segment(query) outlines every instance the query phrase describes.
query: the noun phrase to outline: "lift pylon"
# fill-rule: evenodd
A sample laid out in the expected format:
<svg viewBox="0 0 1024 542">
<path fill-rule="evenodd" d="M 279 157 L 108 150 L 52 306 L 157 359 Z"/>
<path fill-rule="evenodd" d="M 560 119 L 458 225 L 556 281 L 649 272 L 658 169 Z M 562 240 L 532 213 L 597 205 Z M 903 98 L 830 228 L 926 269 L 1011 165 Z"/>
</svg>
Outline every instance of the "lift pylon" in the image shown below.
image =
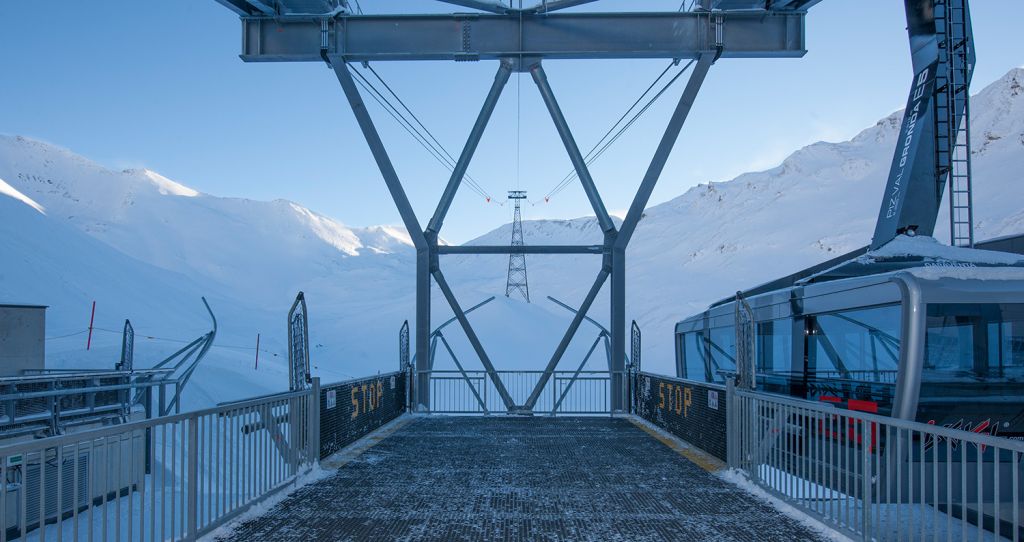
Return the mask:
<svg viewBox="0 0 1024 542">
<path fill-rule="evenodd" d="M 905 0 L 905 4 L 914 76 L 870 249 L 878 249 L 902 233 L 932 236 L 937 221 L 943 193 L 949 180 L 952 245 L 973 244 L 970 169 L 969 104 L 969 86 L 975 62 L 968 0 Z"/>
<path fill-rule="evenodd" d="M 505 297 L 509 297 L 514 293 L 518 293 L 528 302 L 530 301 L 527 274 L 525 253 L 511 253 L 509 257 L 509 262 Z M 514 216 L 512 226 L 511 247 L 524 246 L 521 213 L 521 201 L 526 200 L 526 191 L 516 191 L 508 192 L 508 199 L 514 202 Z"/>
<path fill-rule="evenodd" d="M 604 283 L 611 279 L 612 410 L 622 410 L 626 350 L 625 303 L 625 250 L 710 67 L 718 58 L 803 57 L 805 8 L 815 2 L 775 2 L 767 9 L 754 10 L 731 1 L 726 8 L 711 11 L 709 1 L 692 11 L 563 13 L 559 9 L 601 1 L 551 0 L 523 10 L 478 0 L 451 1 L 455 4 L 485 12 L 480 14 L 420 14 L 356 15 L 342 8 L 319 14 L 298 11 L 308 6 L 288 0 L 278 0 L 273 6 L 252 0 L 216 0 L 241 15 L 243 29 L 242 60 L 247 61 L 293 62 L 326 61 L 333 69 L 417 251 L 414 402 L 417 409 L 428 410 L 431 348 L 430 309 L 431 282 L 437 283 L 509 412 L 530 412 Z M 532 74 L 605 235 L 603 244 L 587 246 L 444 246 L 437 244 L 441 227 L 504 86 L 513 71 Z M 514 404 L 440 269 L 439 254 L 601 254 L 603 260 L 601 269 L 535 388 L 523 405 Z M 696 60 L 694 70 L 621 226 L 617 231 L 606 210 L 547 79 L 542 60 L 547 59 L 625 59 L 652 58 Z M 421 227 L 352 77 L 349 63 L 398 60 L 499 61 L 497 73 L 435 212 L 425 229 Z"/>
</svg>

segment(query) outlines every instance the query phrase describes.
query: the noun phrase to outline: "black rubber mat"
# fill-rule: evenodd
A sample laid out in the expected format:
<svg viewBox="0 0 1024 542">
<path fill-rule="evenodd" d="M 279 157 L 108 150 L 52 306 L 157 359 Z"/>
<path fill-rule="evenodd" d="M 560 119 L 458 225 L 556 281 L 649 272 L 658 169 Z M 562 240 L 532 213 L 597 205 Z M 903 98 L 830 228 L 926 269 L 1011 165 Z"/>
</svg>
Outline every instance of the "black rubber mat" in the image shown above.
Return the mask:
<svg viewBox="0 0 1024 542">
<path fill-rule="evenodd" d="M 264 515 L 240 525 L 226 540 L 250 541 L 379 540 L 591 540 L 595 541 L 686 540 L 816 540 L 815 534 L 763 502 L 708 473 L 622 418 L 559 418 L 449 417 L 419 417 L 340 469 L 336 475 L 300 489 Z"/>
</svg>

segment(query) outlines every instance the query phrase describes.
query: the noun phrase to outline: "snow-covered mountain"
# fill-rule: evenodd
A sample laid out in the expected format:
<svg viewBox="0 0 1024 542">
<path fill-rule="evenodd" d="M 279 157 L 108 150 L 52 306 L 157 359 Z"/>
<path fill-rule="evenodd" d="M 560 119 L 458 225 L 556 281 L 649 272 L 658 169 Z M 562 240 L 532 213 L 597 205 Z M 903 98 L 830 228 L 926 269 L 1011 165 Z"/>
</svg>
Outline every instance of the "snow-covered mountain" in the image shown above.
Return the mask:
<svg viewBox="0 0 1024 542">
<path fill-rule="evenodd" d="M 203 194 L 148 170 L 111 171 L 63 149 L 23 137 L 0 137 L 0 300 L 49 304 L 47 354 L 57 364 L 112 365 L 123 318 L 131 318 L 140 336 L 139 360 L 154 360 L 181 339 L 191 339 L 210 326 L 198 296 L 207 295 L 222 328 L 192 401 L 198 403 L 285 386 L 283 318 L 296 291 L 304 289 L 310 301 L 313 362 L 326 380 L 391 369 L 397 364 L 396 332 L 403 319 L 413 319 L 413 253 L 404 230 L 394 227 L 354 228 L 288 201 L 262 202 Z M 778 167 L 696 187 L 646 212 L 627 254 L 629 317 L 644 328 L 646 368 L 671 371 L 673 323 L 738 290 L 783 275 L 868 244 L 899 127 L 899 111 L 843 143 L 817 143 L 796 151 Z M 471 315 L 485 345 L 499 367 L 541 368 L 572 315 L 544 299 L 547 294 L 578 306 L 600 266 L 599 256 L 528 256 L 532 305 L 503 298 L 507 258 L 499 256 L 444 256 L 441 265 L 465 308 L 493 294 L 499 299 Z M 1024 171 L 1024 70 L 1016 69 L 980 92 L 972 104 L 973 115 L 976 233 L 978 239 L 1024 232 L 1019 171 Z M 593 218 L 525 222 L 527 244 L 599 243 L 602 237 Z M 97 300 L 97 326 L 108 331 L 93 338 L 99 345 L 86 354 L 82 335 L 91 301 Z M 445 331 L 464 365 L 479 366 L 455 324 Z M 575 365 L 594 337 L 590 328 L 576 340 L 563 365 Z M 510 236 L 507 225 L 472 241 L 478 244 L 504 244 Z M 435 291 L 432 316 L 437 324 L 452 314 Z M 590 315 L 607 323 L 607 298 L 602 294 Z M 258 373 L 252 368 L 256 332 L 264 349 Z"/>
<path fill-rule="evenodd" d="M 674 323 L 741 289 L 783 276 L 858 248 L 870 243 L 902 117 L 902 111 L 891 114 L 848 141 L 838 143 L 818 142 L 794 152 L 777 167 L 765 171 L 744 174 L 730 181 L 702 183 L 670 201 L 648 208 L 627 251 L 627 319 L 636 319 L 644 330 L 645 365 L 664 371 L 673 371 L 671 335 Z M 1024 176 L 1024 69 L 1014 69 L 973 97 L 972 112 L 975 236 L 980 240 L 1024 232 Z M 549 296 L 581 301 L 599 267 L 596 256 L 561 257 L 528 257 L 531 285 L 540 284 Z M 562 235 L 567 243 L 599 243 L 602 235 L 593 218 L 568 221 L 532 221 L 523 224 L 526 243 L 545 244 Z M 942 209 L 935 238 L 948 243 L 948 210 Z M 507 226 L 485 236 L 483 244 L 497 243 L 510 237 Z M 606 295 L 596 303 L 594 317 L 607 322 Z M 499 269 L 490 287 L 498 291 L 504 286 L 504 276 Z M 687 149 L 680 148 L 675 151 L 685 156 Z"/>
</svg>

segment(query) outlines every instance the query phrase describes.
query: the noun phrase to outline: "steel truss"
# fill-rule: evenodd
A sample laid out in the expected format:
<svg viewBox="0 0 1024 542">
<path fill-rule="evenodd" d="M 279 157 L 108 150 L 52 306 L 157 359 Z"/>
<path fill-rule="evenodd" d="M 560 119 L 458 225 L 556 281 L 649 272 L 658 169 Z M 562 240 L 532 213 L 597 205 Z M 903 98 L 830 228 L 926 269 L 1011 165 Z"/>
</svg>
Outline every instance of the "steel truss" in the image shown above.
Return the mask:
<svg viewBox="0 0 1024 542">
<path fill-rule="evenodd" d="M 334 71 L 417 252 L 414 403 L 420 411 L 429 409 L 429 384 L 432 353 L 430 315 L 432 281 L 437 284 L 509 412 L 530 413 L 603 285 L 610 279 L 611 401 L 613 411 L 623 411 L 626 347 L 625 294 L 625 251 L 710 67 L 718 58 L 799 57 L 804 55 L 804 13 L 794 2 L 780 2 L 788 8 L 767 10 L 618 13 L 551 13 L 560 9 L 594 0 L 549 0 L 532 9 L 507 11 L 503 6 L 480 0 L 451 0 L 452 4 L 484 10 L 490 13 L 435 15 L 351 15 L 336 13 L 299 16 L 253 8 L 250 0 L 217 0 L 242 15 L 243 61 L 326 61 Z M 538 88 L 605 236 L 601 245 L 580 246 L 451 247 L 438 245 L 438 234 L 498 100 L 512 72 L 529 72 Z M 586 296 L 546 366 L 543 375 L 524 404 L 515 405 L 447 281 L 438 261 L 441 254 L 506 254 L 601 254 L 603 264 Z M 616 228 L 607 211 L 542 67 L 544 58 L 599 59 L 657 58 L 696 60 L 690 76 L 621 226 Z M 425 229 L 419 222 L 350 71 L 349 62 L 404 60 L 486 60 L 498 60 L 497 72 L 439 202 Z"/>
<path fill-rule="evenodd" d="M 611 276 L 612 411 L 623 410 L 621 389 L 624 384 L 625 326 L 625 251 L 701 86 L 718 53 L 710 50 L 701 53 L 621 227 L 617 229 L 607 211 L 546 76 L 541 60 L 503 59 L 475 123 L 427 228 L 422 229 L 363 101 L 347 64 L 342 57 L 328 57 L 336 74 L 417 251 L 417 315 L 416 322 L 417 376 L 413 400 L 420 410 L 429 409 L 430 292 L 432 276 L 452 310 L 509 412 L 530 413 L 604 284 Z M 603 264 L 583 302 L 564 334 L 530 395 L 522 405 L 515 404 L 448 283 L 439 265 L 438 234 L 500 95 L 513 71 L 529 71 L 540 92 L 605 236 L 600 252 L 590 252 L 603 255 Z M 464 246 L 457 253 L 468 254 L 494 253 L 497 247 Z M 580 247 L 543 247 L 546 254 L 580 254 Z"/>
</svg>

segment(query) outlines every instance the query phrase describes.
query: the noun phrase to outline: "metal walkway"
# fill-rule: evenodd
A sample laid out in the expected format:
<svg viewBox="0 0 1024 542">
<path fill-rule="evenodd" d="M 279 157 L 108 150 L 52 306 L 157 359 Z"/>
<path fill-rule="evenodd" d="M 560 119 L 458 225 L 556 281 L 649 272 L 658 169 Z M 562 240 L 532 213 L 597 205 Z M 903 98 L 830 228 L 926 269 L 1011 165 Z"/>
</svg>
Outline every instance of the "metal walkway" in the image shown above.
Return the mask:
<svg viewBox="0 0 1024 542">
<path fill-rule="evenodd" d="M 590 418 L 418 417 L 339 469 L 338 473 L 301 489 L 263 515 L 240 525 L 226 540 L 302 540 L 630 540 L 814 540 L 818 537 L 800 524 L 694 464 L 623 418 Z"/>
</svg>

